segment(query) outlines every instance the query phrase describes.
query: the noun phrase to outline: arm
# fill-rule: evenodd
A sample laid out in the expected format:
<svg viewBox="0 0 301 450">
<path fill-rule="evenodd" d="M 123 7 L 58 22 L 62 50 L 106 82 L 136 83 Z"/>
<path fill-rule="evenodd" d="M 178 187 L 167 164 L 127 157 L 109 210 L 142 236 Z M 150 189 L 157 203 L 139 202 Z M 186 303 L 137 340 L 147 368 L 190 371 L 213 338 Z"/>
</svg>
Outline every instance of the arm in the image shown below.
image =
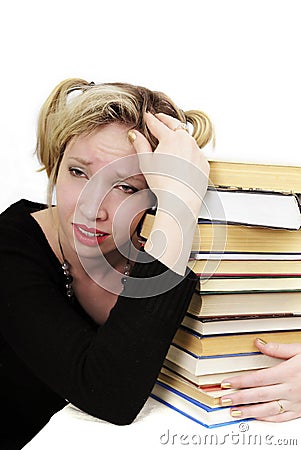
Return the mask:
<svg viewBox="0 0 301 450">
<path fill-rule="evenodd" d="M 0 330 L 7 342 L 34 373 L 55 392 L 81 409 L 99 418 L 118 424 L 127 424 L 133 420 L 145 402 L 155 381 L 172 338 L 183 317 L 196 282 L 196 277 L 191 274 L 186 278 L 178 277 L 178 285 L 168 292 L 142 299 L 120 296 L 105 325 L 98 328 L 86 320 L 68 302 L 64 296 L 64 286 L 60 285 L 57 273 L 49 251 L 45 251 L 37 236 L 32 237 L 23 233 L 18 225 L 14 230 L 1 226 L 0 251 L 0 277 L 1 289 L 0 312 Z M 136 264 L 133 270 L 133 276 L 140 278 L 153 276 L 167 269 L 161 264 L 155 261 L 148 264 Z"/>
<path fill-rule="evenodd" d="M 151 255 L 180 275 L 184 274 L 191 251 L 192 243 L 196 227 L 198 215 L 208 184 L 209 165 L 203 153 L 192 136 L 184 130 L 173 131 L 180 124 L 179 120 L 165 114 L 153 115 L 147 112 L 145 119 L 148 127 L 152 133 L 160 142 L 153 153 L 150 145 L 144 136 L 136 130 L 132 141 L 139 158 L 140 167 L 147 181 L 149 187 L 157 197 L 157 211 L 154 221 L 152 232 L 145 245 L 145 250 Z"/>
</svg>

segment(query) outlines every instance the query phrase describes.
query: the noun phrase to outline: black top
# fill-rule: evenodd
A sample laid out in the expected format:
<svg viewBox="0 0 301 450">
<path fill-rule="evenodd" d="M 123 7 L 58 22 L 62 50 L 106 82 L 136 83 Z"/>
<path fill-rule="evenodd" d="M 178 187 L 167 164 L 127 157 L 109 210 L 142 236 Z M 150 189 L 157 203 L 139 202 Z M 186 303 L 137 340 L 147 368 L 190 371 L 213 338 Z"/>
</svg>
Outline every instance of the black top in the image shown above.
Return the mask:
<svg viewBox="0 0 301 450">
<path fill-rule="evenodd" d="M 100 326 L 94 323 L 77 302 L 72 303 L 66 295 L 64 275 L 59 262 L 48 243 L 42 230 L 29 213 L 45 208 L 44 205 L 22 200 L 7 209 L 0 217 L 0 403 L 1 410 L 0 433 L 0 450 L 14 450 L 22 448 L 48 421 L 53 414 L 70 402 L 79 408 L 96 417 L 119 425 L 131 423 L 145 403 L 153 386 L 171 341 L 185 313 L 197 281 L 196 275 L 187 270 L 187 277 L 180 277 L 155 260 L 147 264 L 135 263 L 131 276 L 139 278 L 151 277 L 163 272 L 177 281 L 177 285 L 165 293 L 146 298 L 130 298 L 126 296 L 127 284 L 104 325 Z"/>
</svg>

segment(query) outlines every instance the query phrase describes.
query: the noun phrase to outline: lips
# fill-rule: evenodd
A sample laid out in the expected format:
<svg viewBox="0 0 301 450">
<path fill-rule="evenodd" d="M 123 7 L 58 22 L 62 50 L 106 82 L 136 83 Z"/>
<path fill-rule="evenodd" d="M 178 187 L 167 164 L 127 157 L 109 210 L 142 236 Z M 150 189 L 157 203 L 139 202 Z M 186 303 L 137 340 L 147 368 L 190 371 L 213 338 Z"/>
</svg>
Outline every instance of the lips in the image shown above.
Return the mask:
<svg viewBox="0 0 301 450">
<path fill-rule="evenodd" d="M 110 235 L 107 233 L 102 231 L 95 228 L 90 228 L 82 224 L 73 224 L 73 228 L 74 234 L 78 241 L 87 246 L 95 246 L 100 244 Z"/>
</svg>

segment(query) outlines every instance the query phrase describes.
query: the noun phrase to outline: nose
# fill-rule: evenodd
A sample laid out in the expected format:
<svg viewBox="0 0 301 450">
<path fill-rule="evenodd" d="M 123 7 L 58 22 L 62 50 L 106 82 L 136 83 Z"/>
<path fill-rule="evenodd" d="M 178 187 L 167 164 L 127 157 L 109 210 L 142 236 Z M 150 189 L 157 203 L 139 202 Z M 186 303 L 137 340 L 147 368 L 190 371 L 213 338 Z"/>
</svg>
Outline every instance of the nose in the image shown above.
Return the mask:
<svg viewBox="0 0 301 450">
<path fill-rule="evenodd" d="M 104 221 L 108 219 L 108 210 L 106 205 L 107 201 L 103 201 L 100 205 L 98 199 L 95 199 L 91 198 L 89 199 L 83 199 L 78 205 L 78 210 L 81 216 L 83 216 L 87 221 L 91 223 L 99 221 Z"/>
<path fill-rule="evenodd" d="M 99 209 L 97 214 L 96 221 L 104 221 L 108 219 L 108 212 L 107 208 L 103 205 L 101 205 Z"/>
<path fill-rule="evenodd" d="M 110 203 L 108 197 L 107 197 L 110 190 L 110 186 L 108 182 L 104 178 L 101 173 L 92 177 L 81 192 L 76 209 L 80 216 L 85 219 L 89 223 L 94 223 L 97 221 L 103 221 L 108 219 Z"/>
</svg>

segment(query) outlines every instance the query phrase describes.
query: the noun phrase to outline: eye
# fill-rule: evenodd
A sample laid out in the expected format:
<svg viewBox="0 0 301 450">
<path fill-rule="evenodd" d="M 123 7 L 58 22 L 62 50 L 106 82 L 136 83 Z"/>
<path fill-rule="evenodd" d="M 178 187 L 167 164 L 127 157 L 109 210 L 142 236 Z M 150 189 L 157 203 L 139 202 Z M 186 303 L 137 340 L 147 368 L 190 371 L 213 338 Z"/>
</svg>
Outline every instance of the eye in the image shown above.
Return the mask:
<svg viewBox="0 0 301 450">
<path fill-rule="evenodd" d="M 138 191 L 139 190 L 135 187 L 125 183 L 119 183 L 114 186 L 114 188 L 116 188 L 122 191 L 127 194 L 132 194 Z"/>
<path fill-rule="evenodd" d="M 87 176 L 80 168 L 74 167 L 69 167 L 69 169 L 68 169 L 71 175 L 77 178 L 87 178 Z"/>
</svg>

